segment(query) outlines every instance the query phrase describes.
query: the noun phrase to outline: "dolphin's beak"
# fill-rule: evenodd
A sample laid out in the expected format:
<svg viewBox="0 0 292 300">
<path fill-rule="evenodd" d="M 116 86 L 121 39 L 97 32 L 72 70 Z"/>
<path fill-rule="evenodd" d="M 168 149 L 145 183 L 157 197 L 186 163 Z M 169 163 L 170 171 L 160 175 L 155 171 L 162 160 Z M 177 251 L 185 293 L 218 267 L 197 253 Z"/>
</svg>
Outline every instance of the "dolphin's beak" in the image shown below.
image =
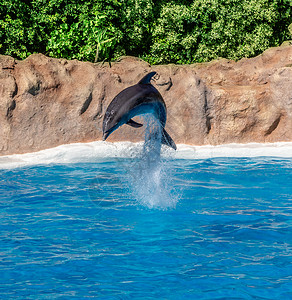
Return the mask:
<svg viewBox="0 0 292 300">
<path fill-rule="evenodd" d="M 102 140 L 105 141 L 109 135 L 109 132 L 104 132 L 103 137 L 102 135 Z"/>
<path fill-rule="evenodd" d="M 107 132 L 105 132 L 104 131 L 102 140 L 105 141 L 109 135 L 111 133 Z"/>
</svg>

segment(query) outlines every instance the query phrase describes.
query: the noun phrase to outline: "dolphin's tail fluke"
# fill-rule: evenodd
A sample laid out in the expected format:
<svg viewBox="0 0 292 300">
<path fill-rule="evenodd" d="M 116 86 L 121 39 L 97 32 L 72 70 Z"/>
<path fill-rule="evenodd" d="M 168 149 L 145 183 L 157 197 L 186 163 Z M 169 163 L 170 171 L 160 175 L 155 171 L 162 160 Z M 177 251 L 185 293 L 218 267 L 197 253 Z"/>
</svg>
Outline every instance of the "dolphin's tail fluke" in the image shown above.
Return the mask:
<svg viewBox="0 0 292 300">
<path fill-rule="evenodd" d="M 162 133 L 161 142 L 161 143 L 166 145 L 174 149 L 175 151 L 177 148 L 175 143 L 170 136 L 163 127 Z"/>
</svg>

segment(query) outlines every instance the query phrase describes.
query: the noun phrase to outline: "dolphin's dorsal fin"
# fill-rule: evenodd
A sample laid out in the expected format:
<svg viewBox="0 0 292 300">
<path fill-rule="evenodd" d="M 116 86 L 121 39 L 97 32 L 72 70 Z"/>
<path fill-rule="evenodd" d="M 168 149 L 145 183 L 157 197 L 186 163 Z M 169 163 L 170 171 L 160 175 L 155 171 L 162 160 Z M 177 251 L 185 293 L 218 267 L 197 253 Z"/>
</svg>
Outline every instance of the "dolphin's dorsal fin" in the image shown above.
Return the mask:
<svg viewBox="0 0 292 300">
<path fill-rule="evenodd" d="M 135 128 L 138 128 L 143 126 L 143 124 L 138 123 L 131 119 L 126 123 L 126 124 Z"/>
<path fill-rule="evenodd" d="M 166 145 L 174 149 L 175 151 L 177 148 L 175 143 L 170 136 L 166 131 L 164 128 L 163 128 L 161 140 L 161 143 Z"/>
<path fill-rule="evenodd" d="M 155 72 L 151 72 L 144 76 L 138 83 L 139 84 L 150 84 L 150 82 L 151 78 L 158 72 L 153 71 Z"/>
</svg>

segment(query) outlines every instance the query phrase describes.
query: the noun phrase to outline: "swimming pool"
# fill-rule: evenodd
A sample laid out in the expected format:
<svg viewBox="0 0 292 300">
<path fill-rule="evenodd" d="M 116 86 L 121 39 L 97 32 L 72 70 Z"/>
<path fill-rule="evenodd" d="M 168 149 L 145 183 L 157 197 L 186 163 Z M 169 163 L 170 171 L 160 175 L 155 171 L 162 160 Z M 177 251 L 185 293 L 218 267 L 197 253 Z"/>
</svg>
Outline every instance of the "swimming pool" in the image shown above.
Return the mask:
<svg viewBox="0 0 292 300">
<path fill-rule="evenodd" d="M 115 157 L 105 157 L 109 150 L 99 156 L 101 144 L 96 152 L 88 146 L 76 145 L 69 151 L 62 148 L 37 154 L 2 158 L 0 184 L 0 262 L 1 266 L 0 293 L 2 299 L 85 299 L 90 297 L 106 299 L 292 299 L 292 158 L 279 156 L 245 157 L 246 151 L 236 157 L 215 157 L 214 147 L 208 155 L 202 150 L 191 151 L 187 147 L 179 149 L 177 156 L 165 154 L 159 164 L 148 169 L 140 158 L 130 156 L 136 150 L 127 144 Z M 226 155 L 231 155 L 226 149 L 215 148 Z M 256 147 L 248 147 L 254 154 L 258 151 Z M 228 150 L 239 152 L 234 145 Z M 272 154 L 278 150 L 271 146 Z M 122 155 L 127 148 L 128 155 Z M 109 147 L 119 147 L 105 143 Z"/>
</svg>

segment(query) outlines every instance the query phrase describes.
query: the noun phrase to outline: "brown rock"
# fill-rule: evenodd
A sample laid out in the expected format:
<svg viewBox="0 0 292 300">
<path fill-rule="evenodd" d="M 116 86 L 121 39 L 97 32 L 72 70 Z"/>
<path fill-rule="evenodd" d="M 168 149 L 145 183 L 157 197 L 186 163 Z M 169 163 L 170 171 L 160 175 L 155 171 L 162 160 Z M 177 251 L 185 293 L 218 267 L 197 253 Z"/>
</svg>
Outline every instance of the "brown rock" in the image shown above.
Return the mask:
<svg viewBox="0 0 292 300">
<path fill-rule="evenodd" d="M 292 46 L 285 46 L 269 49 L 259 56 L 251 59 L 243 59 L 238 62 L 224 60 L 217 60 L 209 63 L 181 66 L 175 65 L 151 66 L 142 60 L 132 57 L 126 57 L 112 64 L 112 66 L 59 59 L 53 59 L 40 54 L 32 55 L 22 62 L 7 56 L 0 56 L 0 154 L 2 155 L 35 151 L 67 143 L 92 141 L 101 139 L 102 118 L 106 108 L 115 95 L 125 88 L 136 83 L 148 72 L 155 70 L 158 74 L 155 85 L 165 99 L 168 111 L 168 118 L 166 128 L 177 144 L 182 143 L 201 145 L 205 144 L 292 141 Z M 136 141 L 143 139 L 143 129 L 135 129 L 125 125 L 118 129 L 109 137 L 109 141 L 127 140 Z"/>
</svg>

